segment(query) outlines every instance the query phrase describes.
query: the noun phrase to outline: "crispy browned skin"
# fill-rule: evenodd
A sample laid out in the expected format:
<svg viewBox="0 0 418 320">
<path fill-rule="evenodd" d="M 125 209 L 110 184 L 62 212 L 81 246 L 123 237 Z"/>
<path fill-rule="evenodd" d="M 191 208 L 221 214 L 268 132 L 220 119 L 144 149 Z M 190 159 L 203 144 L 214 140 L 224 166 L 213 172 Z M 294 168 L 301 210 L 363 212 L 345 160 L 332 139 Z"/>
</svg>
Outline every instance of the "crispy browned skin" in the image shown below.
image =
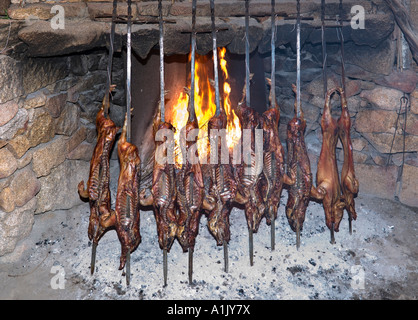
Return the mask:
<svg viewBox="0 0 418 320">
<path fill-rule="evenodd" d="M 262 129 L 262 123 L 261 118 L 257 111 L 252 108 L 247 106 L 245 102 L 246 98 L 246 85 L 244 85 L 242 98 L 236 110 L 241 124 L 241 129 L 249 129 L 251 133 L 251 154 L 243 154 L 243 157 L 249 157 L 243 160 L 240 165 L 234 165 L 238 182 L 236 196 L 234 200 L 238 203 L 244 204 L 244 211 L 246 218 L 248 229 L 253 231 L 255 233 L 257 232 L 261 221 L 264 215 L 264 211 L 265 207 L 261 191 L 262 164 L 261 163 L 262 159 L 258 159 L 259 163 L 256 162 L 255 143 L 255 129 Z"/>
<path fill-rule="evenodd" d="M 337 122 L 339 137 L 342 143 L 344 151 L 344 161 L 341 174 L 341 187 L 345 203 L 345 208 L 351 216 L 352 219 L 356 220 L 357 216 L 355 208 L 354 195 L 358 193 L 359 187 L 359 183 L 355 176 L 353 156 L 353 149 L 350 134 L 351 122 L 344 90 L 339 88 L 341 99 L 342 110 L 341 115 Z"/>
<path fill-rule="evenodd" d="M 141 241 L 140 228 L 139 194 L 140 178 L 140 159 L 137 147 L 126 140 L 126 134 L 127 120 L 125 116 L 125 121 L 121 136 L 118 143 L 118 153 L 120 164 L 120 172 L 119 176 L 115 210 L 116 216 L 116 229 L 121 246 L 121 253 L 119 271 L 124 268 L 126 261 L 126 254 L 135 250 Z"/>
<path fill-rule="evenodd" d="M 315 189 L 312 184 L 312 175 L 310 165 L 310 161 L 307 152 L 304 139 L 304 134 L 306 127 L 306 122 L 303 117 L 303 112 L 299 118 L 295 115 L 293 119 L 288 123 L 287 134 L 287 147 L 288 151 L 287 166 L 288 176 L 295 177 L 295 183 L 289 187 L 288 200 L 286 206 L 286 214 L 289 224 L 294 232 L 302 231 L 306 210 L 311 197 L 319 199 L 323 198 L 325 192 L 319 189 Z"/>
<path fill-rule="evenodd" d="M 110 152 L 115 141 L 116 134 L 119 129 L 110 118 L 104 117 L 104 110 L 107 106 L 104 98 L 101 108 L 96 117 L 96 124 L 98 136 L 97 141 L 90 164 L 90 169 L 89 178 L 87 184 L 87 189 L 84 188 L 84 181 L 81 181 L 78 186 L 78 191 L 81 197 L 89 199 L 90 209 L 90 214 L 88 232 L 88 238 L 97 244 L 102 236 L 108 228 L 114 226 L 115 222 L 115 215 L 111 208 L 111 202 L 109 184 L 110 177 L 109 166 L 109 162 Z"/>
<path fill-rule="evenodd" d="M 159 244 L 162 250 L 166 249 L 169 253 L 177 232 L 177 218 L 175 210 L 176 189 L 175 180 L 175 165 L 166 161 L 163 165 L 154 160 L 153 181 L 151 191 L 151 197 L 156 219 Z M 159 130 L 163 129 L 174 130 L 171 124 L 164 122 L 159 124 L 158 128 Z M 162 141 L 156 141 L 156 148 L 163 144 L 166 140 Z M 147 201 L 140 201 L 144 206 L 150 203 Z M 168 149 L 165 150 L 165 156 L 167 156 Z"/>
<path fill-rule="evenodd" d="M 267 224 L 271 224 L 271 217 L 276 218 L 283 186 L 283 184 L 291 185 L 294 184 L 295 180 L 289 177 L 285 172 L 285 159 L 284 150 L 280 141 L 278 129 L 280 117 L 280 111 L 276 100 L 273 105 L 271 94 L 269 98 L 270 104 L 270 108 L 262 114 L 262 120 L 264 144 L 263 149 L 263 176 L 265 180 L 265 186 L 263 196 L 266 207 L 266 218 Z M 270 79 L 267 79 L 268 83 L 271 83 Z"/>
<path fill-rule="evenodd" d="M 199 162 L 191 164 L 188 157 L 185 157 L 181 166 L 176 172 L 176 182 L 177 192 L 176 201 L 179 211 L 177 223 L 177 238 L 185 252 L 189 249 L 194 250 L 195 240 L 198 233 L 199 225 L 201 214 L 201 209 L 204 193 L 203 179 L 201 167 Z M 195 148 L 195 156 L 198 157 L 196 146 L 197 135 L 195 141 L 186 141 L 185 147 L 182 149 L 182 153 L 189 154 L 191 146 Z M 197 121 L 189 121 L 184 129 L 185 131 L 185 139 L 189 136 L 190 131 L 194 129 L 198 129 Z"/>
<path fill-rule="evenodd" d="M 228 243 L 230 239 L 229 215 L 232 207 L 232 202 L 235 197 L 237 187 L 235 177 L 230 163 L 226 164 L 221 164 L 221 139 L 218 137 L 218 162 L 215 164 L 206 164 L 203 173 L 208 176 L 204 180 L 209 183 L 208 192 L 206 195 L 206 202 L 210 204 L 211 210 L 209 210 L 208 219 L 208 228 L 217 241 L 217 245 L 221 245 L 225 242 Z M 221 112 L 219 116 L 215 116 L 208 122 L 209 134 L 212 129 L 225 129 L 227 121 L 225 113 Z"/>
<path fill-rule="evenodd" d="M 316 177 L 318 189 L 322 189 L 326 191 L 326 193 L 322 201 L 325 213 L 327 227 L 331 230 L 338 231 L 339 224 L 342 218 L 343 214 L 344 203 L 341 197 L 341 191 L 335 152 L 338 139 L 338 130 L 337 121 L 331 116 L 330 97 L 337 89 L 330 89 L 327 93 L 321 122 L 322 136 L 323 138 L 321 151 L 318 163 L 317 173 Z"/>
</svg>

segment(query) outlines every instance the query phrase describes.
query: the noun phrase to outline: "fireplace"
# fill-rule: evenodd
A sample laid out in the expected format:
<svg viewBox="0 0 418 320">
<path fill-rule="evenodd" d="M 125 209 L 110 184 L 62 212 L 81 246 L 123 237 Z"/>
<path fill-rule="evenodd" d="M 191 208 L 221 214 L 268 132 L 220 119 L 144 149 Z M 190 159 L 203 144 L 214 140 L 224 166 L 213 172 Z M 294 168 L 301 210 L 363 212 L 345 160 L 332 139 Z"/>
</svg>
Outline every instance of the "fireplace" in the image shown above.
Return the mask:
<svg viewBox="0 0 418 320">
<path fill-rule="evenodd" d="M 91 285 L 91 279 L 81 267 L 89 264 L 90 244 L 87 234 L 89 204 L 81 200 L 77 190 L 78 183 L 89 178 L 90 163 L 97 140 L 95 117 L 105 97 L 112 1 L 31 2 L 21 6 L 17 0 L 12 0 L 4 19 L 0 19 L 0 44 L 6 43 L 0 54 L 0 261 L 12 265 L 28 252 L 33 237 L 38 236 L 40 222 L 46 223 L 58 213 L 79 219 L 75 222 L 69 218 L 53 228 L 72 234 L 62 226 L 70 225 L 82 239 L 76 246 L 73 265 L 64 267 L 71 272 L 72 284 Z M 350 1 L 343 1 L 346 17 L 342 31 L 344 37 L 346 94 L 351 121 L 354 166 L 360 186 L 358 203 L 364 224 L 357 220 L 357 236 L 363 231 L 366 244 L 392 235 L 395 218 L 385 207 L 402 212 L 405 221 L 398 223 L 412 232 L 407 224 L 416 212 L 417 203 L 418 153 L 418 84 L 416 53 L 409 40 L 402 37 L 398 16 L 385 1 Z M 213 286 L 198 273 L 198 286 L 210 297 L 278 298 L 266 293 L 269 286 L 276 288 L 282 275 L 292 276 L 286 285 L 306 286 L 304 298 L 315 298 L 315 291 L 308 283 L 308 273 L 327 281 L 332 273 L 331 263 L 335 263 L 344 276 L 332 278 L 338 285 L 348 283 L 350 264 L 357 266 L 363 261 L 372 268 L 379 255 L 367 247 L 365 256 L 352 250 L 342 257 L 341 253 L 350 241 L 344 229 L 336 236 L 348 242 L 337 245 L 340 251 L 319 245 L 318 254 L 290 251 L 290 243 L 294 238 L 285 218 L 287 192 L 284 188 L 280 207 L 282 239 L 279 258 L 262 250 L 268 243 L 260 244 L 256 253 L 262 260 L 254 263 L 269 265 L 269 258 L 282 267 L 273 280 L 252 277 L 251 271 L 241 270 L 238 275 L 216 273 Z M 280 111 L 279 136 L 287 158 L 287 125 L 294 115 L 295 96 L 291 88 L 296 81 L 296 7 L 293 1 L 276 1 L 276 69 L 271 71 L 270 1 L 253 0 L 250 9 L 250 70 L 254 74 L 251 84 L 251 107 L 260 115 L 269 108 L 267 78 L 275 77 L 275 91 Z M 132 143 L 138 147 L 143 175 L 142 187 L 150 191 L 154 149 L 153 120 L 158 109 L 159 91 L 158 1 L 134 1 L 133 6 L 134 25 L 132 31 Z M 324 108 L 320 1 L 302 1 L 301 100 L 306 123 L 305 140 L 314 180 L 322 146 L 321 119 Z M 167 120 L 179 111 L 178 99 L 190 82 L 190 44 L 191 10 L 189 1 L 163 1 L 165 24 L 165 80 Z M 245 80 L 244 1 L 216 0 L 218 48 L 226 51 L 228 80 L 220 67 L 221 104 L 225 103 L 223 85 L 227 81 L 231 87 L 229 98 L 233 111 L 241 99 Z M 116 89 L 112 95 L 109 115 L 118 127 L 122 127 L 126 110 L 126 30 L 124 21 L 116 25 L 112 77 Z M 213 70 L 209 1 L 198 1 L 198 20 L 197 53 L 206 69 L 206 91 L 210 90 Z M 334 26 L 326 29 L 328 88 L 339 87 L 342 81 L 340 39 Z M 152 207 L 142 207 L 143 243 L 149 264 L 161 264 Z M 237 206 L 230 217 L 235 226 L 231 238 L 241 239 L 230 247 L 232 265 L 237 269 L 247 245 L 247 231 L 242 206 Z M 312 225 L 306 227 L 304 243 L 325 237 L 325 225 L 321 205 L 311 201 L 313 207 L 307 211 Z M 145 298 L 191 297 L 183 287 L 162 292 L 153 285 L 143 283 L 141 288 L 126 295 Z M 210 256 L 217 260 L 214 266 L 199 265 L 205 273 L 220 266 L 222 257 L 202 218 L 200 229 L 204 251 L 212 245 Z M 111 200 L 114 209 L 120 166 L 117 151 L 119 132 L 110 156 Z M 109 232 L 103 239 L 106 244 L 98 247 L 109 262 L 119 254 L 116 235 Z M 366 29 L 354 29 L 350 23 L 350 10 L 355 5 L 363 6 L 366 14 Z M 126 293 L 120 284 L 112 284 L 113 270 L 109 279 L 103 273 L 96 285 L 110 297 L 114 297 L 114 291 Z M 53 29 L 51 7 L 58 3 L 65 11 L 65 29 Z M 38 258 L 36 251 L 66 243 L 62 237 L 53 242 L 43 236 L 29 252 Z M 179 247 L 175 247 L 171 260 L 183 274 L 187 272 L 180 265 L 186 263 Z M 338 12 L 338 1 L 328 1 L 326 19 L 331 25 Z M 238 279 L 247 284 L 231 296 L 225 284 Z M 336 148 L 337 165 L 340 171 L 344 161 L 344 147 L 339 143 Z M 340 101 L 336 94 L 331 100 L 332 114 L 340 117 Z M 343 295 L 340 290 L 336 297 L 375 297 L 370 291 Z M 418 6 L 411 0 L 410 7 L 411 21 L 417 21 Z M 118 3 L 118 13 L 122 20 L 127 13 L 127 3 Z M 264 222 L 254 239 L 269 236 Z M 160 275 L 149 267 L 150 279 L 159 281 Z M 260 284 L 261 291 L 251 289 L 250 278 Z M 327 288 L 318 293 L 320 298 L 331 297 Z M 390 272 L 378 269 L 382 279 Z M 377 212 L 385 213 L 385 220 L 380 220 Z M 292 291 L 284 285 L 281 290 L 285 293 Z M 410 261 L 397 252 L 399 260 Z M 325 253 L 328 249 L 335 255 L 331 258 Z M 106 270 L 107 265 L 99 263 L 99 269 Z M 374 287 L 385 286 L 383 279 Z M 361 239 L 354 242 L 359 250 Z M 277 272 L 273 264 L 268 271 Z M 140 258 L 133 258 L 133 263 L 139 263 Z M 317 288 L 324 284 L 315 281 Z M 291 263 L 292 254 L 297 262 Z M 94 297 L 86 293 L 83 298 Z M 409 242 L 402 238 L 399 243 Z"/>
<path fill-rule="evenodd" d="M 133 142 L 141 148 L 143 161 L 147 162 L 154 149 L 154 139 L 152 131 L 152 123 L 155 113 L 158 112 L 159 90 L 159 56 L 158 51 L 152 51 L 145 60 L 135 56 L 133 64 L 133 88 L 142 88 L 138 90 L 133 89 L 132 98 L 133 109 L 132 135 Z M 187 100 L 184 88 L 190 86 L 190 55 L 168 55 L 165 60 L 165 82 L 167 113 L 168 121 L 172 123 L 174 111 L 187 113 Z M 227 64 L 228 82 L 232 88 L 229 97 L 232 106 L 237 105 L 242 98 L 242 93 L 245 77 L 245 63 L 243 55 L 229 53 L 225 48 L 225 60 Z M 253 83 L 251 90 L 254 108 L 261 113 L 266 109 L 266 89 L 263 57 L 255 51 L 251 58 L 251 69 L 254 70 Z M 209 111 L 209 103 L 215 108 L 214 89 L 210 82 L 213 78 L 213 62 L 211 53 L 197 57 L 197 64 L 201 66 L 203 81 L 202 93 L 212 90 L 212 93 L 202 97 L 203 107 L 211 116 L 215 110 Z M 221 95 L 224 96 L 223 86 L 225 74 L 220 71 L 221 82 Z M 179 98 L 184 96 L 183 110 L 179 110 Z"/>
</svg>

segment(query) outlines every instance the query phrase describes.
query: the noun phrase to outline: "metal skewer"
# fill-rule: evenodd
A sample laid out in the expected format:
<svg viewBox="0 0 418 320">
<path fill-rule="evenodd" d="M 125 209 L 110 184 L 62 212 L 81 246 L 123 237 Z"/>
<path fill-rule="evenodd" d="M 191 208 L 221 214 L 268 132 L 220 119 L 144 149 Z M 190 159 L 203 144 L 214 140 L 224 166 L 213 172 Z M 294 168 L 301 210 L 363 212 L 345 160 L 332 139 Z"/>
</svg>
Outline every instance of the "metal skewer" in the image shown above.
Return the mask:
<svg viewBox="0 0 418 320">
<path fill-rule="evenodd" d="M 223 242 L 224 258 L 224 270 L 227 274 L 228 272 L 229 261 L 228 254 L 228 244 L 224 239 Z"/>
<path fill-rule="evenodd" d="M 126 136 L 127 142 L 131 143 L 131 27 L 132 23 L 131 19 L 132 17 L 131 0 L 127 1 L 128 6 L 128 10 L 127 33 L 127 68 L 126 91 L 127 114 L 127 129 Z"/>
<path fill-rule="evenodd" d="M 275 11 L 275 0 L 271 0 L 271 78 L 271 86 L 270 91 L 272 102 L 275 106 L 276 97 L 275 92 L 275 70 L 276 66 L 275 57 L 275 39 L 276 35 L 275 16 L 276 18 Z"/>
<path fill-rule="evenodd" d="M 340 35 L 341 55 L 341 78 L 342 88 L 345 94 L 345 67 L 344 50 L 344 46 L 343 25 L 343 11 L 342 0 L 340 0 L 339 7 L 339 18 L 340 26 L 338 29 Z M 352 235 L 352 219 L 353 221 L 352 215 L 350 211 L 348 211 L 349 229 L 349 234 Z"/>
<path fill-rule="evenodd" d="M 323 71 L 323 86 L 324 98 L 326 97 L 327 91 L 327 54 L 326 50 L 325 31 L 325 0 L 321 0 L 321 29 L 322 49 L 322 53 L 323 61 L 322 65 Z"/>
<path fill-rule="evenodd" d="M 246 80 L 245 84 L 246 88 L 246 103 L 247 107 L 250 107 L 250 72 L 249 49 L 249 0 L 246 0 L 245 3 L 245 52 Z M 249 252 L 250 266 L 253 266 L 253 230 L 251 226 L 249 229 L 248 242 L 249 240 Z M 248 163 L 251 164 L 251 154 L 248 154 L 249 159 Z"/>
<path fill-rule="evenodd" d="M 195 121 L 195 100 L 194 102 L 195 94 L 195 61 L 196 39 L 196 0 L 192 0 L 192 22 L 191 45 L 191 79 L 190 100 L 189 117 L 189 121 Z M 193 274 L 193 248 L 189 248 L 188 272 L 189 280 L 189 285 L 191 285 L 193 280 L 192 276 Z"/>
<path fill-rule="evenodd" d="M 161 122 L 165 122 L 165 103 L 164 98 L 165 100 L 164 83 L 164 24 L 162 16 L 162 0 L 158 0 L 159 22 L 159 35 L 160 57 L 160 116 Z M 163 269 L 164 287 L 168 286 L 167 285 L 168 264 L 167 261 L 167 248 L 163 248 Z"/>
<path fill-rule="evenodd" d="M 245 0 L 245 55 L 246 77 L 246 104 L 249 108 L 250 106 L 250 69 L 249 38 L 249 4 L 250 0 Z"/>
<path fill-rule="evenodd" d="M 219 85 L 218 64 L 217 43 L 217 39 L 215 25 L 215 13 L 214 0 L 210 0 L 211 22 L 212 33 L 213 47 L 214 72 L 215 90 L 215 99 L 216 109 L 215 116 L 219 116 L 220 114 L 220 107 L 221 109 L 220 100 Z"/>
<path fill-rule="evenodd" d="M 164 99 L 165 95 L 164 88 L 164 24 L 162 16 L 162 0 L 158 0 L 159 22 L 159 35 L 160 57 L 160 105 L 161 121 L 165 123 L 165 103 Z"/>
<path fill-rule="evenodd" d="M 300 44 L 300 0 L 297 0 L 297 41 L 296 45 L 297 53 L 297 73 L 296 94 L 297 98 L 296 111 L 295 109 L 297 118 L 300 118 L 302 114 L 301 110 L 300 91 L 300 54 L 301 56 L 300 49 L 301 51 Z M 297 223 L 296 234 L 296 244 L 298 250 L 300 246 L 300 228 L 299 223 Z M 298 170 L 300 170 L 299 168 L 298 166 Z"/>
<path fill-rule="evenodd" d="M 273 106 L 276 107 L 275 83 L 275 71 L 276 67 L 275 56 L 275 40 L 276 32 L 275 17 L 276 19 L 275 10 L 275 0 L 271 0 L 271 56 L 271 85 L 270 92 Z M 270 212 L 271 218 L 271 251 L 275 250 L 275 223 L 274 212 Z"/>
<path fill-rule="evenodd" d="M 192 0 L 192 23 L 191 44 L 191 79 L 190 100 L 190 109 L 189 111 L 190 115 L 190 120 L 193 121 L 195 120 L 195 62 L 196 40 L 196 0 Z"/>
<path fill-rule="evenodd" d="M 105 118 L 108 118 L 109 106 L 110 102 L 111 80 L 112 65 L 114 48 L 113 47 L 115 28 L 115 23 L 117 4 L 117 0 L 114 0 L 113 3 L 112 20 L 110 36 L 110 41 L 108 62 L 107 71 L 107 77 L 106 92 L 104 104 L 105 104 L 104 109 L 104 114 Z M 93 241 L 92 247 L 91 262 L 90 270 L 92 275 L 93 275 L 95 268 L 96 254 L 98 243 Z"/>
<path fill-rule="evenodd" d="M 167 250 L 165 247 L 163 250 L 163 271 L 164 283 L 164 287 L 168 286 L 167 285 L 168 266 L 167 259 Z"/>
<path fill-rule="evenodd" d="M 301 111 L 300 90 L 300 64 L 301 66 L 300 57 L 301 54 L 300 51 L 301 50 L 300 45 L 300 0 L 297 0 L 297 39 L 296 43 L 297 57 L 297 69 L 296 94 L 297 98 L 296 109 L 296 114 L 299 119 L 301 116 Z"/>
<path fill-rule="evenodd" d="M 107 77 L 106 94 L 105 105 L 104 114 L 107 119 L 108 116 L 108 108 L 110 101 L 110 92 L 111 82 L 112 64 L 113 60 L 114 44 L 115 24 L 117 7 L 117 0 L 114 0 L 113 3 L 112 19 L 110 36 L 109 47 L 109 54 L 107 70 Z"/>
<path fill-rule="evenodd" d="M 92 276 L 95 270 L 95 267 L 96 253 L 98 243 L 94 241 L 93 240 L 92 247 L 91 264 L 90 268 L 91 274 Z"/>
<path fill-rule="evenodd" d="M 342 31 L 343 25 L 343 11 L 342 0 L 340 0 L 339 7 L 339 12 L 340 26 L 338 29 L 340 34 L 341 52 L 341 61 L 342 81 L 342 88 L 344 91 L 345 93 L 345 71 L 344 46 L 344 42 L 343 29 Z"/>
<path fill-rule="evenodd" d="M 210 0 L 211 22 L 212 35 L 213 45 L 213 56 L 214 66 L 215 98 L 216 110 L 215 115 L 217 118 L 220 114 L 221 110 L 219 87 L 218 62 L 217 45 L 217 41 L 215 21 L 215 9 L 214 0 Z M 224 259 L 224 266 L 225 272 L 228 272 L 228 243 L 223 239 Z M 221 169 L 221 179 L 223 179 L 223 173 Z"/>
<path fill-rule="evenodd" d="M 126 91 L 127 113 L 126 138 L 127 142 L 131 143 L 131 9 L 131 0 L 127 0 L 128 8 L 127 34 L 127 68 Z M 126 283 L 128 287 L 130 283 L 130 255 L 131 253 L 129 249 L 126 255 L 125 273 L 126 279 Z M 130 216 L 130 197 L 131 196 L 127 195 L 127 213 L 128 219 Z"/>
</svg>

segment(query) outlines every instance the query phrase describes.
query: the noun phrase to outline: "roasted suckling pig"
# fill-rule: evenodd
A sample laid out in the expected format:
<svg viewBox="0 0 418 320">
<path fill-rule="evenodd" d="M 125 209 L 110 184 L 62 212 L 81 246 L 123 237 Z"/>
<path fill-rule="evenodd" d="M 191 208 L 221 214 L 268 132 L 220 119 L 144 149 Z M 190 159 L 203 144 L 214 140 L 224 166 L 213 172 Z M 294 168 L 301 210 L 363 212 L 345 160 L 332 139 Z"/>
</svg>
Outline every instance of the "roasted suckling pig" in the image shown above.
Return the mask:
<svg viewBox="0 0 418 320">
<path fill-rule="evenodd" d="M 349 215 L 349 231 L 352 232 L 352 227 L 351 223 L 352 219 L 356 220 L 357 216 L 355 208 L 354 195 L 358 193 L 359 187 L 359 183 L 355 176 L 353 156 L 353 149 L 350 135 L 351 123 L 349 112 L 348 110 L 346 97 L 343 89 L 339 88 L 341 100 L 341 106 L 342 108 L 340 117 L 337 122 L 339 137 L 342 143 L 344 152 L 344 160 L 341 175 L 341 187 L 345 204 L 345 208 Z"/>
<path fill-rule="evenodd" d="M 335 243 L 334 235 L 334 231 L 338 231 L 339 224 L 342 218 L 345 204 L 341 196 L 341 190 L 336 159 L 336 145 L 338 141 L 338 130 L 337 121 L 331 116 L 330 97 L 337 89 L 331 89 L 327 91 L 321 123 L 322 137 L 323 138 L 321 151 L 318 163 L 316 179 L 317 184 L 317 188 L 325 191 L 325 195 L 322 201 L 325 213 L 326 223 L 331 232 L 331 243 Z"/>
<path fill-rule="evenodd" d="M 198 125 L 196 120 L 187 123 L 184 129 L 185 136 L 181 139 L 185 145 L 182 149 L 183 159 L 182 163 L 176 173 L 176 181 L 177 193 L 176 202 L 179 210 L 178 221 L 177 237 L 184 251 L 189 249 L 194 250 L 195 240 L 198 230 L 201 212 L 200 211 L 202 205 L 204 188 L 201 168 L 198 157 L 196 145 Z M 195 139 L 191 140 L 193 134 Z"/>
<path fill-rule="evenodd" d="M 90 214 L 88 232 L 89 239 L 93 242 L 92 253 L 91 273 L 94 273 L 95 258 L 96 248 L 100 239 L 107 230 L 115 224 L 115 215 L 111 208 L 111 199 L 109 185 L 110 180 L 109 163 L 110 153 L 115 141 L 116 134 L 120 128 L 116 126 L 110 118 L 105 116 L 105 110 L 109 110 L 109 101 L 106 96 L 96 117 L 97 141 L 90 164 L 90 171 L 86 190 L 84 187 L 84 181 L 81 181 L 78 186 L 78 192 L 81 197 L 89 200 L 90 208 Z M 111 90 L 115 87 L 112 85 Z"/>
<path fill-rule="evenodd" d="M 325 194 L 325 190 L 315 188 L 312 183 L 312 176 L 309 158 L 307 152 L 304 139 L 304 134 L 306 127 L 306 122 L 303 116 L 303 112 L 301 109 L 301 116 L 297 117 L 296 112 L 294 117 L 289 121 L 287 129 L 287 174 L 291 177 L 295 177 L 295 183 L 289 187 L 288 194 L 288 198 L 286 206 L 286 215 L 291 228 L 296 234 L 296 244 L 298 249 L 300 245 L 300 233 L 302 230 L 307 207 L 311 197 L 318 199 L 322 199 Z M 295 107 L 296 110 L 296 102 Z"/>
<path fill-rule="evenodd" d="M 116 206 L 115 210 L 116 216 L 116 229 L 119 240 L 121 244 L 121 253 L 119 270 L 123 269 L 126 263 L 127 255 L 134 251 L 141 241 L 140 228 L 139 194 L 140 180 L 140 159 L 137 146 L 127 141 L 126 133 L 127 127 L 127 119 L 126 116 L 121 136 L 118 142 L 118 153 L 120 165 L 120 170 L 116 200 Z"/>
<path fill-rule="evenodd" d="M 202 171 L 199 161 L 196 141 L 198 137 L 198 125 L 194 116 L 189 112 L 189 119 L 186 125 L 182 130 L 180 141 L 181 146 L 182 160 L 180 168 L 176 169 L 176 186 L 177 190 L 176 203 L 179 210 L 177 224 L 177 238 L 184 251 L 189 251 L 189 282 L 192 283 L 193 263 L 193 255 L 196 237 L 199 230 L 199 225 L 204 194 L 204 189 Z"/>
<path fill-rule="evenodd" d="M 234 201 L 245 205 L 244 210 L 249 231 L 253 233 L 257 233 L 261 220 L 264 215 L 264 205 L 259 186 L 263 168 L 262 149 L 256 150 L 256 128 L 262 132 L 262 128 L 260 116 L 256 110 L 247 106 L 245 102 L 246 98 L 246 85 L 244 85 L 243 92 L 243 96 L 236 109 L 240 122 L 242 130 L 249 130 L 251 140 L 249 141 L 250 147 L 249 153 L 243 152 L 243 161 L 238 165 L 234 165 L 238 178 L 237 193 Z M 259 157 L 257 157 L 256 151 L 260 151 Z"/>
<path fill-rule="evenodd" d="M 169 252 L 177 233 L 177 218 L 175 210 L 176 189 L 175 180 L 175 173 L 174 162 L 168 161 L 169 155 L 169 148 L 163 146 L 170 137 L 165 137 L 160 141 L 156 141 L 156 148 L 153 173 L 153 182 L 151 188 L 151 195 L 145 198 L 145 190 L 142 190 L 140 194 L 141 201 L 139 202 L 144 206 L 153 205 L 157 226 L 158 237 L 160 248 Z M 174 129 L 172 125 L 166 122 L 160 122 L 157 131 L 162 130 L 166 130 L 173 131 Z M 161 154 L 158 154 L 157 149 L 161 148 L 164 149 Z"/>
<path fill-rule="evenodd" d="M 264 158 L 263 163 L 263 172 L 266 183 L 266 187 L 263 195 L 263 199 L 266 206 L 266 215 L 267 224 L 271 224 L 271 222 L 277 218 L 277 213 L 280 202 L 283 184 L 292 185 L 296 181 L 288 176 L 285 171 L 285 157 L 284 150 L 280 141 L 278 128 L 280 117 L 280 110 L 277 101 L 272 102 L 272 94 L 269 95 L 270 108 L 262 114 L 262 119 L 264 144 L 263 149 L 263 154 Z M 266 81 L 271 85 L 270 78 Z M 291 170 L 290 174 L 295 174 Z"/>
<path fill-rule="evenodd" d="M 155 147 L 153 173 L 151 191 L 151 195 L 145 198 L 145 189 L 141 190 L 140 195 L 140 201 L 141 205 L 146 206 L 153 205 L 157 228 L 159 245 L 163 252 L 164 285 L 167 285 L 167 254 L 170 250 L 177 233 L 177 222 L 178 218 L 176 214 L 175 202 L 176 198 L 175 164 L 173 159 L 174 155 L 174 128 L 170 123 L 162 122 L 159 113 L 154 120 Z"/>
<path fill-rule="evenodd" d="M 212 147 L 217 148 L 217 159 L 208 165 L 211 178 L 211 184 L 209 197 L 212 197 L 210 202 L 214 204 L 214 209 L 210 211 L 208 218 L 208 226 L 210 231 L 215 238 L 218 245 L 222 245 L 224 242 L 228 243 L 230 239 L 229 218 L 230 211 L 232 207 L 232 202 L 235 197 L 237 186 L 236 182 L 230 163 L 222 163 L 222 141 L 227 142 L 219 136 L 216 139 L 216 143 L 211 143 L 210 154 L 216 154 L 216 151 Z M 216 136 L 211 134 L 212 130 L 221 130 L 226 128 L 227 119 L 225 113 L 221 112 L 219 116 L 212 117 L 208 124 L 209 131 L 209 135 L 213 137 Z"/>
</svg>

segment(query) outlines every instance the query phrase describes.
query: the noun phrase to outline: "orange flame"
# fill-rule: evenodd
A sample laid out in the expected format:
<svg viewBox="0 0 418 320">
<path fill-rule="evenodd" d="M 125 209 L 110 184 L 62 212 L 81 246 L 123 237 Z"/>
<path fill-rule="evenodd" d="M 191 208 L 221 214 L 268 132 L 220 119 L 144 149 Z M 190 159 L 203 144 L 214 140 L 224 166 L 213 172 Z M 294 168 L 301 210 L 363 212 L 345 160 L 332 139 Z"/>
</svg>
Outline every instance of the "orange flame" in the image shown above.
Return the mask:
<svg viewBox="0 0 418 320">
<path fill-rule="evenodd" d="M 231 87 L 227 81 L 229 77 L 227 69 L 227 63 L 225 59 L 226 48 L 220 48 L 220 65 L 223 72 L 225 80 L 223 88 L 224 94 L 223 101 L 224 99 L 224 109 L 227 116 L 227 144 L 229 149 L 233 149 L 236 144 L 237 144 L 241 137 L 241 128 L 239 119 L 235 112 L 232 108 L 230 98 L 229 98 L 231 91 Z"/>
<path fill-rule="evenodd" d="M 216 111 L 215 96 L 215 92 L 209 81 L 211 76 L 210 72 L 213 68 L 213 63 L 210 57 L 196 54 L 195 77 L 195 85 L 194 89 L 195 99 L 195 111 L 196 117 L 199 127 L 199 132 L 197 144 L 200 159 L 201 163 L 207 163 L 208 149 L 208 122 L 214 115 Z M 227 115 L 227 144 L 230 149 L 234 147 L 241 137 L 241 131 L 239 119 L 232 108 L 229 97 L 231 90 L 230 84 L 226 81 L 228 78 L 227 63 L 225 59 L 226 48 L 220 48 L 220 62 L 221 68 L 224 73 L 225 82 L 224 83 L 224 109 Z M 174 136 L 176 145 L 175 149 L 176 155 L 176 164 L 180 165 L 182 161 L 179 144 L 180 134 L 181 129 L 186 125 L 188 117 L 188 110 L 189 96 L 183 92 L 180 92 L 177 101 L 172 107 L 167 120 L 176 128 L 176 132 Z M 191 57 L 189 53 L 189 62 Z"/>
<path fill-rule="evenodd" d="M 180 92 L 177 102 L 172 108 L 172 111 L 168 117 L 167 121 L 172 124 L 175 129 L 174 138 L 175 142 L 175 146 L 174 150 L 175 154 L 175 163 L 178 168 L 183 162 L 182 160 L 180 146 L 180 134 L 181 130 L 187 123 L 189 113 L 188 112 L 188 103 L 189 99 L 187 94 L 184 92 Z"/>
</svg>

